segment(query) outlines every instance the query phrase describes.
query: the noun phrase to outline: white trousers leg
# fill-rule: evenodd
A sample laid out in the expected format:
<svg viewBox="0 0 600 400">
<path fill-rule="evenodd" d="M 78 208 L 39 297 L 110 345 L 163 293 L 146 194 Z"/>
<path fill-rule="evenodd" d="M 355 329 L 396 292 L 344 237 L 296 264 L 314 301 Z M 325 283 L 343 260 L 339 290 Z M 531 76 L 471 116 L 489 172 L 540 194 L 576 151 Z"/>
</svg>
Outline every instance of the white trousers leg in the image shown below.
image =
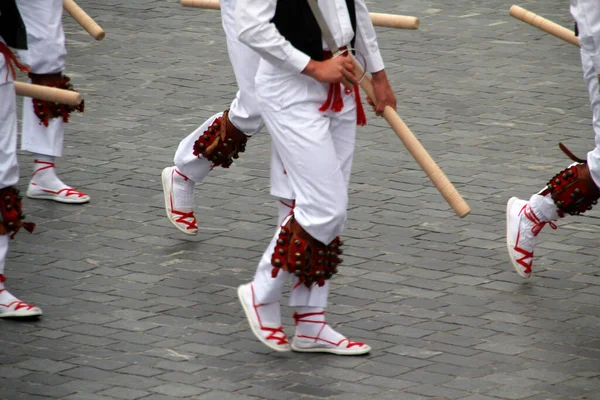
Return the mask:
<svg viewBox="0 0 600 400">
<path fill-rule="evenodd" d="M 261 130 L 263 126 L 261 111 L 256 101 L 255 78 L 260 60 L 259 55 L 238 40 L 235 25 L 235 19 L 234 15 L 236 0 L 221 0 L 221 15 L 223 28 L 225 32 L 229 57 L 236 79 L 239 89 L 230 107 L 229 117 L 234 126 L 249 136 L 253 135 Z"/>
<path fill-rule="evenodd" d="M 235 0 L 221 0 L 221 14 L 223 27 L 226 37 L 229 56 L 239 88 L 235 98 L 230 106 L 229 117 L 234 126 L 249 136 L 253 135 L 262 129 L 263 125 L 255 94 L 255 85 L 254 80 L 260 59 L 256 53 L 237 39 L 234 16 Z M 224 113 L 220 112 L 212 116 L 193 132 L 180 142 L 174 158 L 174 162 L 179 171 L 195 182 L 201 182 L 209 173 L 212 165 L 208 160 L 196 157 L 193 153 L 193 144 L 200 136 L 213 122 Z"/>
<path fill-rule="evenodd" d="M 197 139 L 203 134 L 214 121 L 218 117 L 222 116 L 223 112 L 219 112 L 208 119 L 203 124 L 181 141 L 175 154 L 174 159 L 174 163 L 178 170 L 194 182 L 200 182 L 207 176 L 211 169 L 212 163 L 203 157 L 198 157 L 193 154 L 194 144 Z"/>
<path fill-rule="evenodd" d="M 40 74 L 58 73 L 64 71 L 66 54 L 65 39 L 62 21 L 63 6 L 61 0 L 17 0 L 17 4 L 27 30 L 28 50 L 19 50 L 19 56 L 23 63 L 29 66 L 33 73 Z M 45 127 L 34 112 L 31 98 L 23 98 L 22 150 L 54 157 L 61 157 L 63 152 L 64 124 L 60 118 L 52 118 L 49 122 L 49 126 Z"/>
<path fill-rule="evenodd" d="M 21 61 L 30 67 L 33 73 L 40 74 L 45 74 L 56 73 L 64 71 L 66 55 L 65 38 L 62 22 L 63 8 L 63 4 L 62 0 L 17 0 L 17 5 L 26 28 L 27 34 L 28 50 L 19 50 L 19 57 Z"/>
<path fill-rule="evenodd" d="M 35 114 L 31 97 L 23 97 L 23 104 L 22 127 L 21 149 L 30 152 L 55 157 L 62 157 L 63 152 L 64 132 L 64 123 L 61 118 L 51 118 L 47 127 L 40 123 L 40 119 Z"/>
<path fill-rule="evenodd" d="M 7 235 L 0 235 L 0 275 L 4 274 L 5 265 L 8 251 L 9 243 L 9 236 Z"/>
<path fill-rule="evenodd" d="M 588 88 L 590 100 L 590 105 L 593 116 L 592 121 L 595 138 L 595 149 L 587 153 L 587 160 L 592 178 L 598 187 L 600 187 L 600 98 L 598 80 L 598 75 L 600 72 L 595 70 L 591 57 L 587 52 L 581 50 L 581 60 L 584 80 Z M 561 218 L 558 213 L 556 206 L 550 196 L 543 196 L 536 194 L 530 198 L 531 206 L 535 214 L 543 221 L 552 221 Z"/>
<path fill-rule="evenodd" d="M 581 53 L 582 66 L 584 79 L 588 88 L 590 99 L 590 105 L 593 116 L 592 120 L 595 137 L 595 149 L 587 154 L 587 158 L 588 164 L 592 178 L 598 187 L 600 187 L 600 98 L 598 80 L 598 75 L 600 72 L 595 69 L 590 55 L 582 50 Z"/>
<path fill-rule="evenodd" d="M 346 217 L 348 201 L 348 184 L 353 154 L 356 129 L 356 105 L 353 95 L 344 95 L 344 109 L 338 113 L 331 112 L 323 113 L 318 110 L 327 97 L 329 86 L 318 82 L 310 77 L 277 69 L 267 62 L 261 62 L 257 78 L 257 97 L 263 112 L 263 117 L 271 135 L 273 147 L 283 164 L 296 201 L 294 215 L 299 224 L 312 236 L 323 243 L 330 243 L 342 230 Z"/>
<path fill-rule="evenodd" d="M 8 82 L 5 81 L 7 70 L 5 63 L 4 57 L 0 54 L 0 188 L 3 188 L 15 185 L 18 181 L 19 175 L 19 170 L 17 156 L 17 131 L 16 100 L 14 86 L 11 75 Z"/>
</svg>

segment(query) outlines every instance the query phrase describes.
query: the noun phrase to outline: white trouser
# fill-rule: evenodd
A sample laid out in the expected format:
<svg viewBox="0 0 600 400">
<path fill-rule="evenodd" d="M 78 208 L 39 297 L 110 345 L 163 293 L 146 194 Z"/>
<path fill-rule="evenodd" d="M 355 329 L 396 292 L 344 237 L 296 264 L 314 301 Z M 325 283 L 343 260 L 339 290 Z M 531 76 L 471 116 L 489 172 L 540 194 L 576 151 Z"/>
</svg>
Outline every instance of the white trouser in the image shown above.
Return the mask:
<svg viewBox="0 0 600 400">
<path fill-rule="evenodd" d="M 283 71 L 262 60 L 256 78 L 258 100 L 264 120 L 272 139 L 272 150 L 283 165 L 295 202 L 294 215 L 298 223 L 312 236 L 323 243 L 330 243 L 342 230 L 346 217 L 348 201 L 348 189 L 355 143 L 356 125 L 356 104 L 352 94 L 343 94 L 344 108 L 339 114 L 332 111 L 320 112 L 319 108 L 327 97 L 329 85 L 321 83 L 305 75 Z M 279 301 L 284 283 L 291 275 L 281 270 L 276 278 L 271 277 L 271 260 L 279 230 L 277 229 L 258 266 L 254 282 L 256 297 L 261 304 Z M 320 288 L 314 285 L 310 288 L 294 284 L 289 305 L 298 306 L 325 307 L 327 299 L 327 284 Z M 271 181 L 271 193 L 280 196 L 287 188 L 281 188 L 279 180 Z M 280 210 L 280 221 L 283 214 Z M 298 280 L 292 276 L 293 282 Z"/>
<path fill-rule="evenodd" d="M 6 78 L 8 70 L 4 57 L 0 53 L 0 189 L 14 185 L 18 182 L 19 174 L 19 170 L 17 158 L 17 126 L 15 90 L 11 74 L 8 74 L 8 82 Z M 5 262 L 8 249 L 9 235 L 0 235 L 0 274 L 4 273 Z"/>
<path fill-rule="evenodd" d="M 600 187 L 600 97 L 598 79 L 598 75 L 600 72 L 595 69 L 591 58 L 589 54 L 581 49 L 581 60 L 584 80 L 588 88 L 590 99 L 590 105 L 593 116 L 593 128 L 595 136 L 595 149 L 587 153 L 587 161 L 591 176 L 598 187 Z M 551 196 L 547 196 L 533 195 L 530 200 L 531 206 L 538 217 L 543 221 L 547 221 L 556 220 L 560 217 Z"/>
<path fill-rule="evenodd" d="M 19 170 L 17 158 L 17 130 L 16 101 L 15 90 L 12 75 L 8 73 L 8 82 L 6 78 L 8 70 L 3 56 L 0 52 L 0 189 L 15 185 L 19 177 Z"/>
<path fill-rule="evenodd" d="M 58 73 L 64 71 L 66 54 L 65 39 L 62 22 L 63 5 L 61 0 L 17 0 L 18 7 L 26 27 L 28 44 L 28 50 L 19 50 L 19 57 L 24 64 L 28 65 L 33 73 L 40 74 Z M 50 119 L 48 128 L 44 126 L 34 112 L 31 98 L 23 98 L 22 149 L 35 153 L 58 157 L 62 156 L 64 133 L 64 124 L 61 118 L 54 118 Z"/>
<path fill-rule="evenodd" d="M 234 100 L 230 105 L 229 118 L 234 126 L 249 136 L 258 132 L 264 127 L 256 99 L 254 80 L 260 58 L 257 54 L 237 39 L 234 16 L 235 0 L 221 0 L 221 14 L 223 27 L 226 37 L 229 56 L 239 89 Z M 223 112 L 219 112 L 211 117 L 198 128 L 181 141 L 174 157 L 174 162 L 179 171 L 195 182 L 201 182 L 211 169 L 211 164 L 208 160 L 196 157 L 193 153 L 193 144 L 213 122 L 217 118 L 221 116 Z"/>
</svg>

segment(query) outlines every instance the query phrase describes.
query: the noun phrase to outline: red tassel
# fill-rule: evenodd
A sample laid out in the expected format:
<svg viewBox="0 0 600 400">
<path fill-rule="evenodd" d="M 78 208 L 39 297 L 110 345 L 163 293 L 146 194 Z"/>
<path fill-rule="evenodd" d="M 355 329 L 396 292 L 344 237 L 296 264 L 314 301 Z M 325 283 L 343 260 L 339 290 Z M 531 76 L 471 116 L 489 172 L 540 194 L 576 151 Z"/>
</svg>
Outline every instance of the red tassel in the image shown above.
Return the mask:
<svg viewBox="0 0 600 400">
<path fill-rule="evenodd" d="M 360 126 L 365 126 L 367 123 L 366 116 L 360 95 L 360 93 L 358 85 L 355 85 L 354 88 L 357 116 L 357 125 Z"/>
<path fill-rule="evenodd" d="M 343 99 L 341 93 L 341 84 L 338 82 L 334 84 L 331 85 L 334 86 L 334 93 L 333 104 L 331 105 L 331 109 L 335 112 L 339 112 L 343 110 L 344 104 Z"/>
<path fill-rule="evenodd" d="M 328 94 L 328 96 L 325 102 L 319 109 L 319 111 L 323 112 L 329 109 L 330 108 L 333 101 L 334 89 L 334 84 L 330 84 Z"/>
<path fill-rule="evenodd" d="M 23 228 L 30 233 L 32 233 L 34 230 L 36 226 L 36 224 L 31 222 L 23 222 L 22 225 Z"/>
</svg>

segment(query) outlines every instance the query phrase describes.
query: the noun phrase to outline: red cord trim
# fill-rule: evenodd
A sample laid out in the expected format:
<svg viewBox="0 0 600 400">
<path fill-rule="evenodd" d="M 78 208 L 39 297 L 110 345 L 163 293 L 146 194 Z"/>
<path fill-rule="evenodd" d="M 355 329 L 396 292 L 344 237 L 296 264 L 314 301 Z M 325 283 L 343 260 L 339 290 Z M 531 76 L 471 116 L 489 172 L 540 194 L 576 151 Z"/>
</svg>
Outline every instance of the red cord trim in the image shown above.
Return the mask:
<svg viewBox="0 0 600 400">
<path fill-rule="evenodd" d="M 277 341 L 277 345 L 281 345 L 288 344 L 288 341 L 282 326 L 276 328 L 264 327 L 261 320 L 260 315 L 258 312 L 258 308 L 264 306 L 264 304 L 256 304 L 254 291 L 253 284 L 251 284 L 252 300 L 253 307 L 261 329 L 262 330 L 267 332 L 271 332 L 269 336 L 266 337 L 266 340 L 272 340 Z M 282 338 L 275 335 L 279 333 L 283 334 Z"/>
<path fill-rule="evenodd" d="M 297 326 L 299 322 L 310 323 L 317 323 L 322 324 L 322 326 L 318 333 L 316 337 L 306 335 L 296 334 L 297 337 L 302 338 L 314 340 L 315 342 L 319 341 L 327 343 L 339 348 L 341 344 L 346 341 L 348 342 L 345 348 L 350 348 L 356 346 L 362 347 L 366 344 L 362 342 L 352 341 L 346 338 L 342 339 L 337 342 L 330 341 L 326 339 L 321 338 L 320 336 L 327 323 L 326 321 L 319 321 L 303 319 L 311 316 L 320 315 L 324 315 L 324 312 L 314 312 L 312 313 L 308 313 L 302 314 L 294 313 L 293 317 L 296 325 Z"/>
</svg>

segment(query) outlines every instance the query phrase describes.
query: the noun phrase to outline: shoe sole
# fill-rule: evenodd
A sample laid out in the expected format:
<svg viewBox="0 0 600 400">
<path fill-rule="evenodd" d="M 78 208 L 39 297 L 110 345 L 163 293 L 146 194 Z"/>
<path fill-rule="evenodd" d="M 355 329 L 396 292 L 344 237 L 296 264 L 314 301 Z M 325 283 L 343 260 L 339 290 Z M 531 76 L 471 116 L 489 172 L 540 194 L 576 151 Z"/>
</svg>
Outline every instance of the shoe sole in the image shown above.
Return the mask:
<svg viewBox="0 0 600 400">
<path fill-rule="evenodd" d="M 359 355 L 363 355 L 368 353 L 372 350 L 370 347 L 360 350 L 341 350 L 333 348 L 301 348 L 296 346 L 292 343 L 291 348 L 294 352 L 317 353 L 326 353 L 338 355 L 352 356 Z"/>
<path fill-rule="evenodd" d="M 244 301 L 243 296 L 242 290 L 242 286 L 240 286 L 237 291 L 238 297 L 246 316 L 246 318 L 250 326 L 252 332 L 258 340 L 273 350 L 280 352 L 286 352 L 290 351 L 290 348 L 280 347 L 282 346 L 276 346 L 264 339 L 256 329 L 254 325 L 252 324 L 251 319 L 251 314 L 252 310 L 249 310 Z"/>
<path fill-rule="evenodd" d="M 161 176 L 161 181 L 163 190 L 164 204 L 166 215 L 168 219 L 173 226 L 183 233 L 187 235 L 194 236 L 198 235 L 198 231 L 190 231 L 180 227 L 177 223 L 172 217 L 170 213 L 169 206 L 170 200 L 169 191 L 167 190 L 167 186 L 166 181 L 171 178 L 167 175 L 171 167 L 167 167 L 162 170 Z"/>
<path fill-rule="evenodd" d="M 82 204 L 87 203 L 91 200 L 88 195 L 88 198 L 84 200 L 72 199 L 65 198 L 54 196 L 56 195 L 47 195 L 43 194 L 37 195 L 26 193 L 26 196 L 29 198 L 39 200 L 50 200 L 66 204 Z"/>
<path fill-rule="evenodd" d="M 29 318 L 38 317 L 42 315 L 43 314 L 41 310 L 38 312 L 18 312 L 20 311 L 4 313 L 0 314 L 0 318 Z"/>
<path fill-rule="evenodd" d="M 510 210 L 512 206 L 515 201 L 520 200 L 516 197 L 509 198 L 506 208 L 506 239 L 507 249 L 511 263 L 514 269 L 518 275 L 524 279 L 528 279 L 531 274 L 529 275 L 524 274 L 521 270 L 519 264 L 515 261 L 511 255 L 512 247 L 515 247 L 510 242 L 509 236 L 510 226 Z"/>
</svg>

